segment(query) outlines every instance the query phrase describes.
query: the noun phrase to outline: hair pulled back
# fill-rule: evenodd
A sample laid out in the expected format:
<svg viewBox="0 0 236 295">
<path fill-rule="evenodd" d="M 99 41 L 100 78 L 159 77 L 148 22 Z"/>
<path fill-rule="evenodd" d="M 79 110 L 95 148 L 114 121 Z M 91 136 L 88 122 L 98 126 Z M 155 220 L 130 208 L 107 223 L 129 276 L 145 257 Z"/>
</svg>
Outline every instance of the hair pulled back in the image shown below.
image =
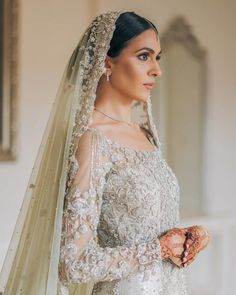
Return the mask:
<svg viewBox="0 0 236 295">
<path fill-rule="evenodd" d="M 127 47 L 129 43 L 132 39 L 140 34 L 145 31 L 151 28 L 154 29 L 158 37 L 158 31 L 155 25 L 150 21 L 145 18 L 138 15 L 134 12 L 124 12 L 119 16 L 115 23 L 116 27 L 112 38 L 110 43 L 110 47 L 107 53 L 108 56 L 113 57 L 117 57 L 125 47 Z"/>
</svg>

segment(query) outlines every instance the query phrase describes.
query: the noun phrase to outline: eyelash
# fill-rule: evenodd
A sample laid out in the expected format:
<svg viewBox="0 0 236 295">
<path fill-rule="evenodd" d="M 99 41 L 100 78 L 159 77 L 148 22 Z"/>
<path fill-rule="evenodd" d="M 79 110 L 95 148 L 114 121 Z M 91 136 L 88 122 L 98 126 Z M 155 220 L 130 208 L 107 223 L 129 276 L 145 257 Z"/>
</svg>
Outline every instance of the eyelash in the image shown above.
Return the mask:
<svg viewBox="0 0 236 295">
<path fill-rule="evenodd" d="M 148 53 L 143 53 L 141 54 L 137 57 L 144 56 L 150 56 L 150 54 Z M 159 54 L 156 59 L 156 60 L 160 60 L 161 58 L 161 57 Z M 142 59 L 140 60 L 145 61 L 147 60 L 142 60 Z"/>
</svg>

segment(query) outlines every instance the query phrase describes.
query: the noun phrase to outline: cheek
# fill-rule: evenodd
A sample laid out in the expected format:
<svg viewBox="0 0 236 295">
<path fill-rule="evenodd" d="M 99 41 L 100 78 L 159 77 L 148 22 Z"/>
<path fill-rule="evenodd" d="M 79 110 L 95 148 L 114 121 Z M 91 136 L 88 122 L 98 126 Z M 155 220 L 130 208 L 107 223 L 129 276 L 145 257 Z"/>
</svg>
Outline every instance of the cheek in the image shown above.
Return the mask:
<svg viewBox="0 0 236 295">
<path fill-rule="evenodd" d="M 120 63 L 115 72 L 113 78 L 113 87 L 114 87 L 118 90 L 125 95 L 132 97 L 134 97 L 139 100 L 146 100 L 148 94 L 147 90 L 143 85 L 143 84 L 147 79 L 146 74 L 147 68 L 146 70 L 145 65 L 138 61 L 136 61 L 132 59 L 133 60 L 126 60 L 126 62 L 124 62 Z"/>
<path fill-rule="evenodd" d="M 125 74 L 128 79 L 133 81 L 133 83 L 135 83 L 141 81 L 143 77 L 144 73 L 144 68 L 138 63 L 132 62 L 134 63 L 129 63 L 125 64 L 123 69 Z"/>
<path fill-rule="evenodd" d="M 141 87 L 144 82 L 145 69 L 144 68 L 140 63 L 132 61 L 129 62 L 123 63 L 123 64 L 119 66 L 116 77 L 116 81 L 119 82 L 120 87 L 132 86 L 133 87 L 133 91 L 136 87 Z"/>
</svg>

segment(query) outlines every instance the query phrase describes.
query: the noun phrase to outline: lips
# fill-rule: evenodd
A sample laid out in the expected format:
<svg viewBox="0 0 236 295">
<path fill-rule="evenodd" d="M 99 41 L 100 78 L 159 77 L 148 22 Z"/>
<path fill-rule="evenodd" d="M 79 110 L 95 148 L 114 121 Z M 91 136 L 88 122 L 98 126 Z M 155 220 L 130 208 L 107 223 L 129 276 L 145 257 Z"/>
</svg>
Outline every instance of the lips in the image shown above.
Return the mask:
<svg viewBox="0 0 236 295">
<path fill-rule="evenodd" d="M 143 84 L 148 90 L 151 90 L 153 87 L 154 83 L 147 83 Z"/>
</svg>

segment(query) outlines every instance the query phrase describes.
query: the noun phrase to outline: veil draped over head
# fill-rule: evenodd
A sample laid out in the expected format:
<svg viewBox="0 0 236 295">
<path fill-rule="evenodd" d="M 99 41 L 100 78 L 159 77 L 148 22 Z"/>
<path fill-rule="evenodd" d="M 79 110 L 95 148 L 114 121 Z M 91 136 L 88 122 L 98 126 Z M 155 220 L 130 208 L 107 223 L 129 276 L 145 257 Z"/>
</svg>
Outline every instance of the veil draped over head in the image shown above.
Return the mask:
<svg viewBox="0 0 236 295">
<path fill-rule="evenodd" d="M 50 115 L 32 171 L 21 208 L 3 266 L 0 277 L 0 292 L 5 295 L 27 294 L 32 295 L 53 295 L 60 294 L 58 287 L 58 269 L 64 197 L 70 187 L 79 168 L 75 155 L 79 140 L 90 124 L 96 96 L 96 90 L 100 78 L 104 73 L 105 60 L 115 28 L 115 23 L 120 14 L 126 11 L 122 10 L 109 12 L 97 16 L 88 27 L 73 52 L 66 66 Z M 152 135 L 155 145 L 160 146 L 156 128 L 152 118 L 150 96 L 143 106 L 146 120 L 143 125 Z M 71 289 L 69 294 L 89 294 L 92 284 L 82 284 Z"/>
</svg>

